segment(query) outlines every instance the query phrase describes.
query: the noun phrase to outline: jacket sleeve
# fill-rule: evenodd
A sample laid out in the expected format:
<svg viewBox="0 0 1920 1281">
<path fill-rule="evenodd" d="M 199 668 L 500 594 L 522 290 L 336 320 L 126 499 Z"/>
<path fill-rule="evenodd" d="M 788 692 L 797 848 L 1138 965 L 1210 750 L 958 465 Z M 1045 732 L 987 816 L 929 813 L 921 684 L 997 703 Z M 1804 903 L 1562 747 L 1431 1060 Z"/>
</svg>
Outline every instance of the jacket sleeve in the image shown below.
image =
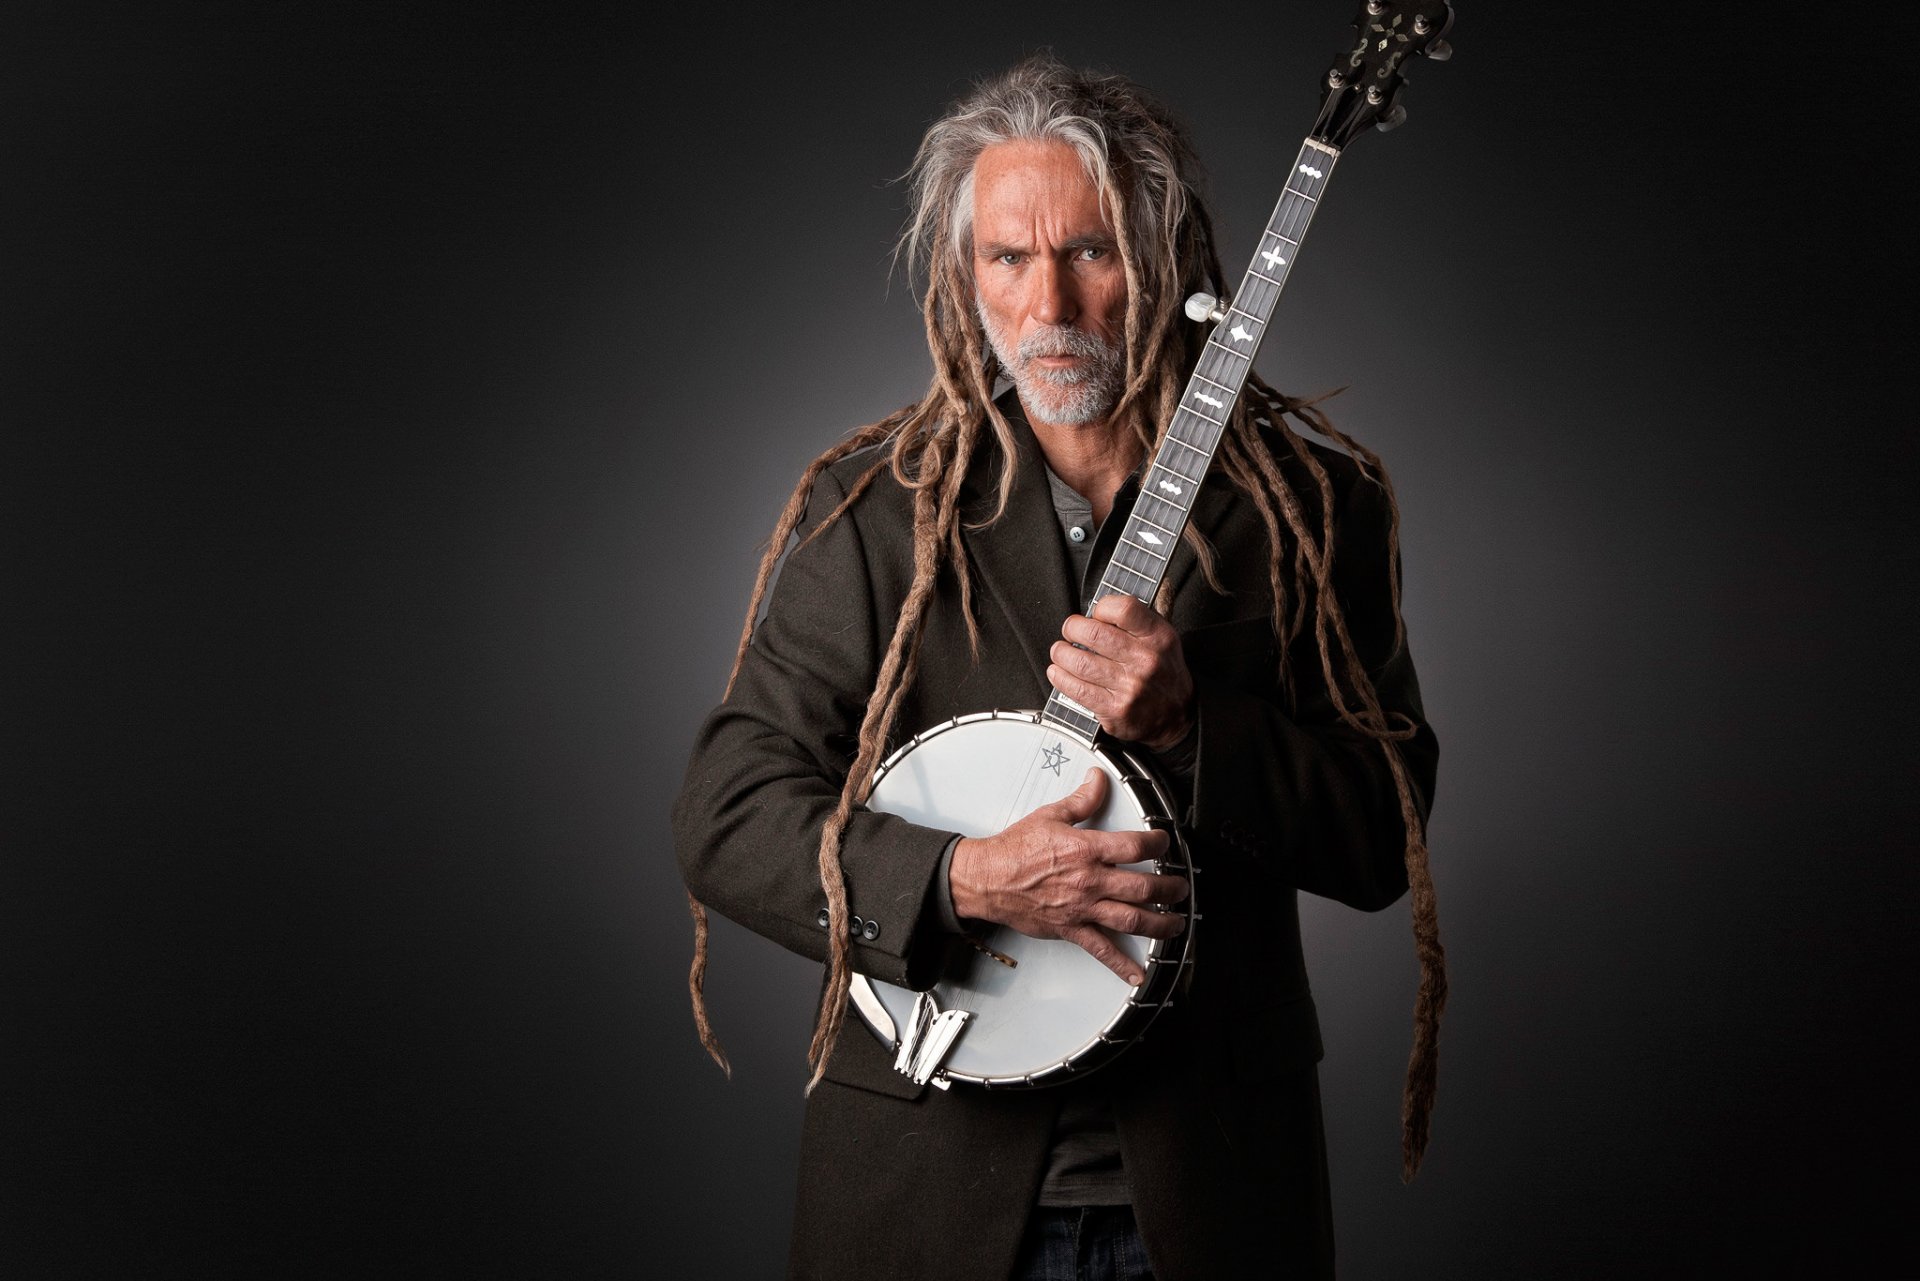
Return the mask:
<svg viewBox="0 0 1920 1281">
<path fill-rule="evenodd" d="M 696 898 L 741 925 L 809 958 L 825 960 L 828 942 L 817 852 L 822 828 L 835 806 L 857 747 L 859 726 L 904 594 L 906 566 L 870 560 L 854 509 L 786 558 L 729 697 L 710 715 L 699 731 L 673 816 L 676 849 L 687 885 Z M 888 982 L 924 988 L 939 957 L 937 914 L 929 905 L 930 889 L 950 834 L 856 807 L 845 831 L 841 858 L 854 926 L 853 968 Z M 801 541 L 846 495 L 829 470 L 820 474 L 799 532 Z"/>
<path fill-rule="evenodd" d="M 1246 859 L 1285 884 L 1367 910 L 1384 909 L 1406 892 L 1405 830 L 1394 780 L 1381 744 L 1341 722 L 1326 691 L 1311 616 L 1289 659 L 1297 693 L 1293 714 L 1283 708 L 1271 680 L 1278 651 L 1267 619 L 1250 619 L 1188 636 L 1189 664 L 1194 670 L 1200 729 L 1191 818 L 1194 831 L 1231 857 Z M 1412 660 L 1404 642 L 1396 643 L 1389 546 L 1390 511 L 1379 486 L 1355 475 L 1339 496 L 1334 581 L 1358 653 L 1390 718 L 1397 712 L 1417 729 L 1400 747 L 1423 823 L 1433 795 L 1438 743 L 1425 721 Z"/>
</svg>

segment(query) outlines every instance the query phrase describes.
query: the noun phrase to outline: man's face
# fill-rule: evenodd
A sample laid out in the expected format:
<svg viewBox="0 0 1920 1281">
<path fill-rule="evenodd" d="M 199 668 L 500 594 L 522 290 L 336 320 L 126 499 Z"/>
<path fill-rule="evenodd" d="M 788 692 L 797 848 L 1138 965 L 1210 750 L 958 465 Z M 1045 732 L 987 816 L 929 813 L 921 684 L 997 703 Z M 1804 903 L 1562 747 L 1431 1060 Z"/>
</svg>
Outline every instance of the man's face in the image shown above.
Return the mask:
<svg viewBox="0 0 1920 1281">
<path fill-rule="evenodd" d="M 1063 142 L 1000 143 L 983 150 L 974 167 L 973 260 L 977 306 L 990 346 L 1015 384 L 1029 417 L 1044 423 L 1070 426 L 1103 421 L 1115 405 L 1124 380 L 1124 327 L 1127 287 L 1116 239 L 1102 209 L 1098 190 L 1074 149 Z"/>
</svg>

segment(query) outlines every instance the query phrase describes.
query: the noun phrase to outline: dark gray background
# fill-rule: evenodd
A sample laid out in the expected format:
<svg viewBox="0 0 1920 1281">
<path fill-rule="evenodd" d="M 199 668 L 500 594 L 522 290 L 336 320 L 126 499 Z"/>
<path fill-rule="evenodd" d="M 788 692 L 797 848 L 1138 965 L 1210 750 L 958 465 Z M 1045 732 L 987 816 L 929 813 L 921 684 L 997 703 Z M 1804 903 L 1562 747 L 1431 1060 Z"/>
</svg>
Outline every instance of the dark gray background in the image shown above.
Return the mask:
<svg viewBox="0 0 1920 1281">
<path fill-rule="evenodd" d="M 665 821 L 695 724 L 719 694 L 758 547 L 801 464 L 842 432 L 916 395 L 927 373 L 916 309 L 886 260 L 914 140 L 948 98 L 1035 46 L 1130 73 L 1171 100 L 1199 138 L 1230 260 L 1244 260 L 1346 34 L 1346 4 L 856 6 L 778 16 L 708 5 L 700 18 L 393 10 L 204 19 L 68 7 L 12 30 L 0 89 L 4 719 L 0 1260 L 9 1275 L 773 1276 L 791 1202 L 812 967 L 722 922 L 709 984 L 734 1081 L 703 1060 L 685 1010 L 689 939 Z M 1343 1263 L 1349 1277 L 1618 1277 L 1664 1259 L 1709 1272 L 1858 1274 L 1881 1251 L 1913 1259 L 1912 1096 L 1895 1033 L 1910 1020 L 1915 777 L 1910 416 L 1912 203 L 1896 192 L 1908 121 L 1871 30 L 1658 6 L 1639 11 L 1464 4 L 1452 64 L 1414 67 L 1405 128 L 1349 150 L 1261 364 L 1296 394 L 1349 385 L 1334 413 L 1389 460 L 1401 492 L 1409 626 L 1444 758 L 1431 840 L 1453 983 L 1433 1152 L 1412 1188 L 1397 1182 L 1397 1107 L 1415 976 L 1404 904 L 1376 916 L 1307 905 Z"/>
</svg>

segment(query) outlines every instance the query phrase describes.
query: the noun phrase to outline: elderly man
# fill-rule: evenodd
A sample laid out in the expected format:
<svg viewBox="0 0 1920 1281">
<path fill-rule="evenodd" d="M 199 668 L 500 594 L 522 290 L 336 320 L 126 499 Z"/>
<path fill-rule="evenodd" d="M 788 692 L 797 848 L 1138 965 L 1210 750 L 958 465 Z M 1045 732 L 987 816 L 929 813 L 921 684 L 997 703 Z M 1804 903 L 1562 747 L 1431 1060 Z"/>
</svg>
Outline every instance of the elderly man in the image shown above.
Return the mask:
<svg viewBox="0 0 1920 1281">
<path fill-rule="evenodd" d="M 674 819 L 691 895 L 772 940 L 828 964 L 806 1115 L 791 1274 L 835 1278 L 1331 1275 L 1332 1235 L 1317 1079 L 1320 1040 L 1301 950 L 1295 896 L 1302 889 L 1373 911 L 1401 897 L 1432 791 L 1436 755 L 1398 617 L 1394 499 L 1376 460 L 1309 407 L 1248 381 L 1155 605 L 1114 593 L 1082 613 L 1206 336 L 1179 315 L 1183 298 L 1221 282 L 1187 141 L 1162 107 L 1124 79 L 1074 72 L 1042 56 L 979 88 L 932 125 L 916 158 L 908 259 L 924 270 L 933 377 L 925 398 L 849 436 L 810 466 L 778 523 L 756 585 L 728 694 L 700 732 Z M 931 983 L 952 938 L 989 922 L 1079 946 L 1131 984 L 1144 976 L 1120 935 L 1176 935 L 1186 881 L 1125 866 L 1159 854 L 1165 834 L 1078 828 L 1106 799 L 1104 775 L 982 837 L 919 826 L 860 804 L 875 766 L 904 736 L 967 712 L 1039 706 L 1053 689 L 1098 718 L 1101 733 L 1152 756 L 1167 779 L 1204 885 L 1206 920 L 1184 996 L 1137 1046 L 1064 1086 L 1006 1091 L 916 1084 L 858 1024 L 842 1035 L 850 971 L 916 989 Z M 1306 441 L 1289 415 L 1337 447 Z"/>
</svg>

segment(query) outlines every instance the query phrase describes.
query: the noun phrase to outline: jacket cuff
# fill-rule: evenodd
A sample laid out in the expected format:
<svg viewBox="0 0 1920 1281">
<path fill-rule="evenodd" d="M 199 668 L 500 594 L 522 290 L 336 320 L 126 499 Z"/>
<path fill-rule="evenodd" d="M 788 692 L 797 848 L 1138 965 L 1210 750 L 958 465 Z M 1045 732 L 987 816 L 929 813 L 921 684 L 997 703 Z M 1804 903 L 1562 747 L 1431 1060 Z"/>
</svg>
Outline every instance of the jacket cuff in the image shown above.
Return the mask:
<svg viewBox="0 0 1920 1281">
<path fill-rule="evenodd" d="M 961 836 L 956 833 L 947 844 L 942 854 L 929 894 L 929 899 L 934 918 L 942 930 L 950 934 L 960 934 L 965 932 L 953 906 L 950 878 L 952 859 Z"/>
</svg>

